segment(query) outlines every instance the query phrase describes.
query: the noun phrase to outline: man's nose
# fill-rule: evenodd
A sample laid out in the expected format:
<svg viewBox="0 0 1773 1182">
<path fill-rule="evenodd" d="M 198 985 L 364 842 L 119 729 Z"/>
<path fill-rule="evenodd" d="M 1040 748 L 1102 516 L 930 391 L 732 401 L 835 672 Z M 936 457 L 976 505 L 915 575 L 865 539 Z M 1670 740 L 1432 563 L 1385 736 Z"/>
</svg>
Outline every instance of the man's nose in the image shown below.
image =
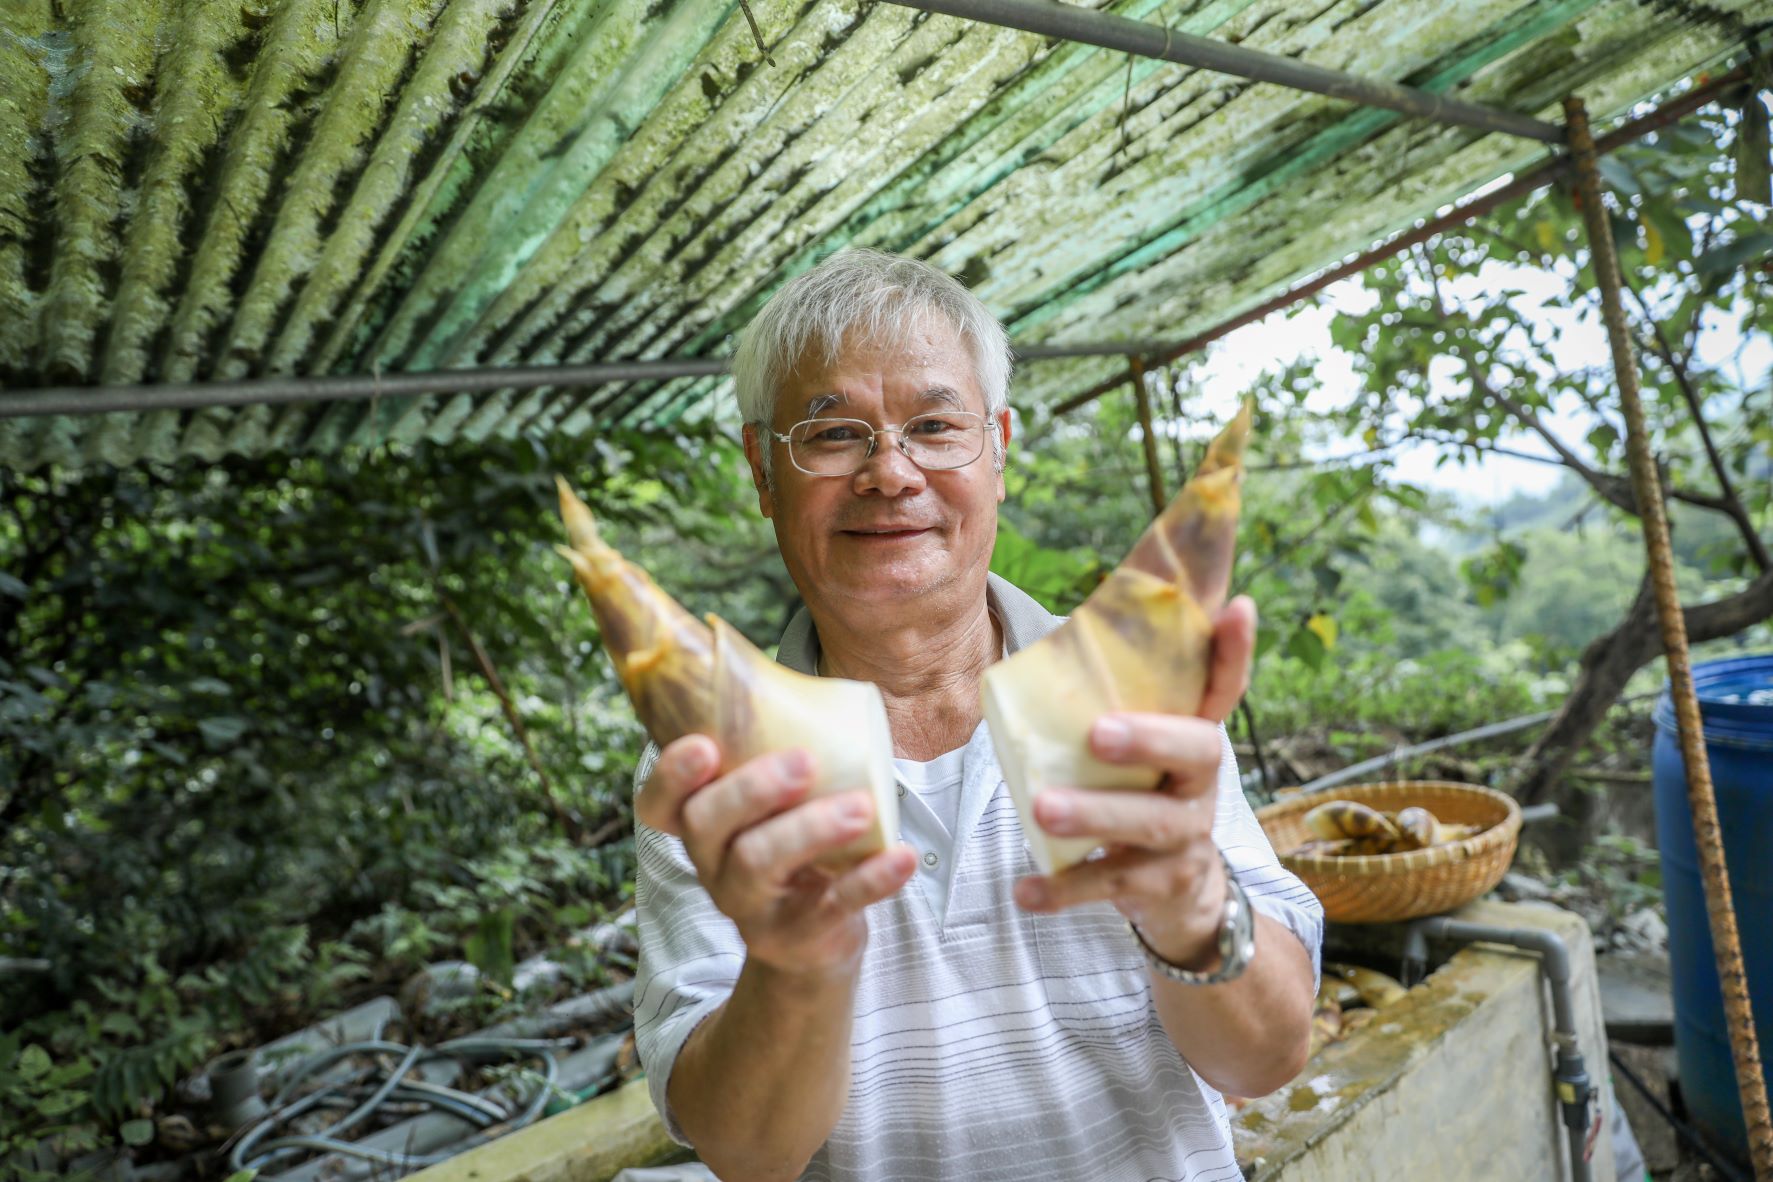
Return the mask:
<svg viewBox="0 0 1773 1182">
<path fill-rule="evenodd" d="M 874 492 L 889 496 L 922 489 L 926 482 L 924 471 L 910 459 L 901 446 L 902 435 L 897 430 L 883 431 L 877 434 L 874 452 L 855 474 L 853 488 L 856 493 Z"/>
</svg>

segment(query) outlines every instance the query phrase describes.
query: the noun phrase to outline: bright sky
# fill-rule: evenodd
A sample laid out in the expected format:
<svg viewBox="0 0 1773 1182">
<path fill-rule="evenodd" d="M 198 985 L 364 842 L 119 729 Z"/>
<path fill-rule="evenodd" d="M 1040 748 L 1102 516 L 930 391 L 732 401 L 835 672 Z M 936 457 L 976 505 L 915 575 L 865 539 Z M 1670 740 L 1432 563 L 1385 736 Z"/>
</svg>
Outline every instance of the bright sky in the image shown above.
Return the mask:
<svg viewBox="0 0 1773 1182">
<path fill-rule="evenodd" d="M 1217 341 L 1197 373 L 1208 413 L 1217 418 L 1230 415 L 1239 395 L 1262 370 L 1278 368 L 1303 355 L 1322 358 L 1316 369 L 1323 387 L 1308 405 L 1325 408 L 1348 402 L 1359 382 L 1345 356 L 1333 347 L 1328 328 L 1337 307 L 1357 311 L 1370 303 L 1357 277 L 1329 287 L 1318 304 L 1289 319 L 1280 312 Z M 1477 274 L 1458 277 L 1448 287 L 1449 300 L 1480 298 L 1480 293 L 1512 288 L 1522 290 L 1537 322 L 1564 328 L 1553 352 L 1560 367 L 1570 369 L 1606 363 L 1608 343 L 1598 315 L 1580 316 L 1570 310 L 1543 307 L 1544 301 L 1567 290 L 1568 278 L 1539 269 L 1492 263 Z M 1437 446 L 1419 443 L 1398 451 L 1396 470 L 1402 479 L 1454 493 L 1469 502 L 1495 504 L 1519 492 L 1543 494 L 1556 484 L 1561 467 L 1492 454 L 1471 465 L 1451 463 L 1436 469 Z M 1773 342 L 1761 337 L 1745 342 L 1736 328 L 1715 315 L 1699 340 L 1698 353 L 1703 363 L 1727 365 L 1739 383 L 1765 382 L 1773 363 Z M 1585 407 L 1572 401 L 1546 420 L 1580 455 L 1593 419 Z M 1551 450 L 1536 436 L 1523 435 L 1503 442 L 1511 449 L 1551 457 Z M 1359 451 L 1362 445 L 1352 438 L 1325 450 L 1324 455 Z"/>
</svg>

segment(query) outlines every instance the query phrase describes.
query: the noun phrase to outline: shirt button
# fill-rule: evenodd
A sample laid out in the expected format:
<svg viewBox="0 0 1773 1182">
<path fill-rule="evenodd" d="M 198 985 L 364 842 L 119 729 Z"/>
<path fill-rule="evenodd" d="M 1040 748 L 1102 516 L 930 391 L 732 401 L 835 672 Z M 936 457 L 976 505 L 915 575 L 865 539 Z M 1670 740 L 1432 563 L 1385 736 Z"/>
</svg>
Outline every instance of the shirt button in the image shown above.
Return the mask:
<svg viewBox="0 0 1773 1182">
<path fill-rule="evenodd" d="M 922 860 L 925 866 L 933 868 L 939 864 L 939 856 L 933 851 L 929 851 L 924 854 Z"/>
</svg>

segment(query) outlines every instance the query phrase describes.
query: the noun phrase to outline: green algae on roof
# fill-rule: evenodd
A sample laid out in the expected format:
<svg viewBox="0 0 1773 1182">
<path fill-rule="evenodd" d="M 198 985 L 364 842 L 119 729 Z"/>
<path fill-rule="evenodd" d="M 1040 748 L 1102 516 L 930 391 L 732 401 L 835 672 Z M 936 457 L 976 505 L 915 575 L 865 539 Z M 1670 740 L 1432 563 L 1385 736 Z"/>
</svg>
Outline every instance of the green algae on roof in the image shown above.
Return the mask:
<svg viewBox="0 0 1773 1182">
<path fill-rule="evenodd" d="M 910 252 L 959 274 L 1028 342 L 1179 337 L 1257 303 L 1300 277 L 1543 154 L 1542 145 L 1437 126 L 1260 84 L 1010 31 L 856 0 L 758 0 L 752 5 L 775 65 L 766 64 L 733 0 L 13 0 L 0 27 L 0 376 L 6 388 L 720 354 L 769 293 L 834 250 L 853 244 Z M 1773 19 L 1773 0 L 1713 0 L 1714 19 L 1685 21 L 1631 0 L 1327 0 L 1113 0 L 1118 14 L 1550 118 L 1564 93 L 1581 92 L 1599 119 L 1738 52 L 1745 28 Z M 0 465 L 83 464 L 654 426 L 719 405 L 725 380 L 693 378 L 602 387 L 0 423 Z M 1051 402 L 1114 373 L 1123 363 L 1102 356 L 1022 366 L 1014 395 L 1023 405 Z"/>
</svg>

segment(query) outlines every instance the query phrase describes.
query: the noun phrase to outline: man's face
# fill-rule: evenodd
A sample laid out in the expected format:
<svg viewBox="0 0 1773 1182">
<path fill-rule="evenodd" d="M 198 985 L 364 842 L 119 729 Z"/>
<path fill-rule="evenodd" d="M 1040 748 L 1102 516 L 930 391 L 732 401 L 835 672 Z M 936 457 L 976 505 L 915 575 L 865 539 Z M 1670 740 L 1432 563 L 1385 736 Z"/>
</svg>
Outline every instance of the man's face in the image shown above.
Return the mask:
<svg viewBox="0 0 1773 1182">
<path fill-rule="evenodd" d="M 889 602 L 928 593 L 969 577 L 983 578 L 995 540 L 996 506 L 1004 498 L 1004 482 L 996 467 L 989 437 L 979 458 L 964 468 L 928 473 L 910 461 L 897 446 L 898 434 L 881 436 L 869 461 L 850 477 L 812 476 L 795 468 L 784 443 L 760 437 L 747 426 L 746 445 L 763 515 L 773 520 L 783 561 L 798 585 L 813 598 Z M 885 344 L 849 337 L 829 367 L 814 352 L 790 373 L 777 397 L 774 428 L 781 433 L 810 416 L 860 419 L 875 427 L 900 426 L 917 413 L 956 408 L 984 414 L 986 407 L 965 342 L 942 316 L 929 316 L 900 340 Z M 773 448 L 774 488 L 764 480 L 760 460 L 760 448 Z M 1009 414 L 998 415 L 1001 440 L 1009 441 Z"/>
</svg>

